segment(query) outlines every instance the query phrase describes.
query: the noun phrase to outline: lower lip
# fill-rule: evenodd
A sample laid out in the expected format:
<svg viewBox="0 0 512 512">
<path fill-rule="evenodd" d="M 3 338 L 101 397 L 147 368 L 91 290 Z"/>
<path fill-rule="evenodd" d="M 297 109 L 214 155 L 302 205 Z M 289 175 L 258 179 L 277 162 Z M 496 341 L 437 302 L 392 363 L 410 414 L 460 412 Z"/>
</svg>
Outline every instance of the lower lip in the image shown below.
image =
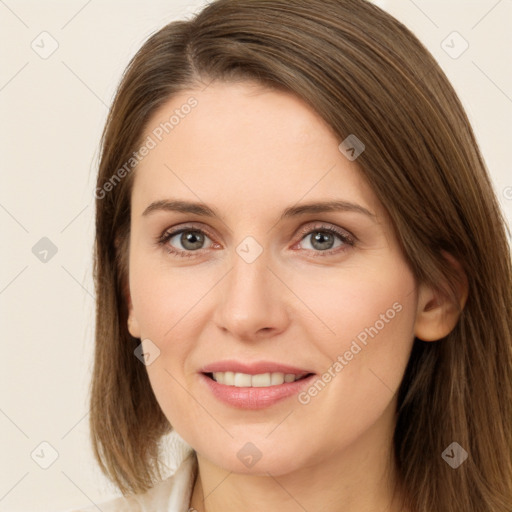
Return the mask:
<svg viewBox="0 0 512 512">
<path fill-rule="evenodd" d="M 294 382 L 271 386 L 263 387 L 238 387 L 221 384 L 204 374 L 199 375 L 207 385 L 216 398 L 225 403 L 232 406 L 243 409 L 260 409 L 268 407 L 284 399 L 297 394 L 303 389 L 309 386 L 316 375 L 314 374 L 300 380 Z"/>
</svg>

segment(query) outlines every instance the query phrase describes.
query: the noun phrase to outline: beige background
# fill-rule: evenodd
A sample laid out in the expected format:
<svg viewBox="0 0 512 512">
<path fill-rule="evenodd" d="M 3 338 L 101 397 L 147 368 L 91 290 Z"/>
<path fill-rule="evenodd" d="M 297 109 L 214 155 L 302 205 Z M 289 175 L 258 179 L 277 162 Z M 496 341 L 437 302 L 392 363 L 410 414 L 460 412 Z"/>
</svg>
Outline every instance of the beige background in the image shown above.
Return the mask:
<svg viewBox="0 0 512 512">
<path fill-rule="evenodd" d="M 100 502 L 115 494 L 94 464 L 88 437 L 87 392 L 90 376 L 94 328 L 94 307 L 92 278 L 93 196 L 100 135 L 115 88 L 128 60 L 150 34 L 172 20 L 191 15 L 204 1 L 176 0 L 141 2 L 74 0 L 65 2 L 0 0 L 0 97 L 2 184 L 0 195 L 1 242 L 4 256 L 0 270 L 0 308 L 3 344 L 0 372 L 2 381 L 0 399 L 0 511 L 60 511 Z M 456 88 L 472 122 L 507 219 L 512 221 L 512 174 L 510 170 L 512 102 L 511 41 L 512 0 L 445 0 L 434 1 L 391 0 L 376 2 L 406 24 L 432 52 Z M 43 264 L 31 250 L 45 236 L 58 251 Z M 462 47 L 465 39 L 470 47 L 457 58 L 452 58 Z M 52 462 L 52 455 L 57 459 L 45 470 L 40 465 Z M 45 55 L 56 43 L 59 47 L 49 56 Z"/>
</svg>

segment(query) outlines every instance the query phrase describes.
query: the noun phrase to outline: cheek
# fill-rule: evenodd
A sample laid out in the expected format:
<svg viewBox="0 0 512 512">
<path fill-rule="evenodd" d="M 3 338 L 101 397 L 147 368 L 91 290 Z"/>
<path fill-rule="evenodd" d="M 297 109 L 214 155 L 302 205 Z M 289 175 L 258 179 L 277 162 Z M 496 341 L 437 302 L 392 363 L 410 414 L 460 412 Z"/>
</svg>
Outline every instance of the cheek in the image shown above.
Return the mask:
<svg viewBox="0 0 512 512">
<path fill-rule="evenodd" d="M 322 319 L 334 333 L 329 333 L 324 325 L 317 321 L 309 335 L 325 358 L 325 365 L 318 381 L 305 392 L 299 400 L 320 425 L 324 424 L 333 436 L 338 435 L 336 429 L 339 422 L 343 422 L 348 436 L 355 436 L 379 418 L 390 404 L 400 384 L 408 361 L 414 338 L 414 325 L 417 305 L 414 279 L 408 268 L 395 262 L 394 266 L 361 272 L 354 269 L 338 280 L 343 286 L 333 284 L 316 288 L 309 296 L 311 307 L 323 313 Z"/>
<path fill-rule="evenodd" d="M 198 316 L 201 311 L 200 300 L 214 284 L 212 277 L 205 274 L 203 278 L 199 279 L 195 270 L 182 268 L 172 269 L 163 262 L 156 262 L 140 254 L 133 254 L 130 264 L 130 290 L 134 311 L 140 328 L 141 340 L 150 339 L 158 348 L 159 354 L 146 369 L 154 394 L 161 408 L 173 426 L 177 428 L 183 423 L 185 426 L 194 420 L 191 416 L 195 410 L 190 404 L 191 396 L 186 390 L 195 371 L 189 364 L 189 355 L 194 349 L 195 340 L 199 339 L 203 324 Z"/>
<path fill-rule="evenodd" d="M 140 254 L 133 254 L 130 263 L 130 292 L 135 315 L 139 324 L 142 337 L 162 341 L 180 336 L 182 322 L 187 323 L 187 330 L 190 326 L 189 316 L 194 314 L 194 304 L 198 303 L 208 288 L 210 279 L 206 276 L 202 279 L 198 279 L 192 268 L 173 268 L 165 263 L 165 258 L 152 258 L 148 255 Z"/>
<path fill-rule="evenodd" d="M 389 260 L 390 264 L 378 267 L 352 268 L 334 279 L 302 281 L 301 293 L 306 294 L 308 307 L 315 312 L 315 317 L 308 320 L 308 337 L 322 355 L 324 382 L 329 381 L 325 386 L 320 382 L 318 395 L 337 404 L 337 409 L 341 414 L 356 410 L 369 415 L 382 411 L 392 398 L 401 381 L 408 361 L 414 338 L 414 326 L 416 315 L 416 299 L 414 278 L 408 267 L 399 260 Z M 316 399 L 316 390 L 311 390 L 313 396 L 305 396 L 303 401 L 322 402 L 322 398 Z"/>
<path fill-rule="evenodd" d="M 194 312 L 192 307 L 204 293 L 199 287 L 193 286 L 194 280 L 189 277 L 185 278 L 184 274 L 145 260 L 141 257 L 134 257 L 130 267 L 130 289 L 134 311 L 140 328 L 141 339 L 148 339 L 158 347 L 158 356 L 146 368 L 149 380 L 157 402 L 172 426 L 179 431 L 186 431 L 187 425 L 194 421 L 194 408 L 190 406 L 190 395 L 187 391 L 188 383 L 183 373 L 185 367 L 187 367 L 188 356 L 193 349 L 193 340 L 198 339 L 200 327 L 198 322 L 193 322 Z"/>
<path fill-rule="evenodd" d="M 303 328 L 308 330 L 308 337 L 314 343 L 318 343 L 331 360 L 349 350 L 352 340 L 358 339 L 363 346 L 369 346 L 369 340 L 379 339 L 379 344 L 375 343 L 375 350 L 384 350 L 389 343 L 398 344 L 403 340 L 410 346 L 416 312 L 415 293 L 415 280 L 409 268 L 399 259 L 389 259 L 388 264 L 378 265 L 353 265 L 338 272 L 319 272 L 289 277 L 290 286 L 305 305 L 296 310 L 297 321 Z"/>
</svg>

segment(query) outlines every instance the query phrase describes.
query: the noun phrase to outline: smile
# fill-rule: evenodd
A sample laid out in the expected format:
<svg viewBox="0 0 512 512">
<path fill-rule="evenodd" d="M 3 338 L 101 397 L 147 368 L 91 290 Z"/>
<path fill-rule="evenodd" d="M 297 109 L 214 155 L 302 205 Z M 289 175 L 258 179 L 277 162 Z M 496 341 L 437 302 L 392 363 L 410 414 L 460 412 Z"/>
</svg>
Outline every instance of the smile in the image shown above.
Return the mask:
<svg viewBox="0 0 512 512">
<path fill-rule="evenodd" d="M 224 372 L 200 373 L 200 379 L 204 386 L 205 392 L 210 393 L 218 400 L 228 406 L 240 409 L 263 409 L 279 403 L 298 394 L 309 386 L 317 376 L 313 373 L 301 374 L 287 374 L 278 372 L 259 374 L 247 374 L 228 371 Z"/>
<path fill-rule="evenodd" d="M 224 372 L 216 372 L 205 374 L 220 384 L 238 387 L 266 387 L 275 386 L 300 380 L 308 375 L 307 373 L 297 375 L 291 373 L 287 374 L 279 372 L 255 374 L 256 375 L 229 371 Z"/>
</svg>

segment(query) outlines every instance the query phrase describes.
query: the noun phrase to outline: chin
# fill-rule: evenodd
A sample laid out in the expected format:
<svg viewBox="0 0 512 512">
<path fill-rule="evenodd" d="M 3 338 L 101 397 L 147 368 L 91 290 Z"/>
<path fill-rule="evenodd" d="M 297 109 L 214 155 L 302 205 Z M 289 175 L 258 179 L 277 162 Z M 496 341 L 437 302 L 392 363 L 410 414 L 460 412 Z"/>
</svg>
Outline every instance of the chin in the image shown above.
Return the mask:
<svg viewBox="0 0 512 512">
<path fill-rule="evenodd" d="M 208 460 L 212 464 L 232 473 L 257 476 L 268 476 L 269 473 L 274 476 L 287 474 L 307 466 L 307 459 L 303 449 L 292 445 L 276 447 L 270 439 L 261 438 L 261 441 L 253 438 L 251 442 L 249 436 L 243 441 L 231 440 L 229 444 L 214 452 L 211 451 L 211 446 L 205 451 L 197 450 L 201 457 Z M 301 455 L 300 459 L 296 456 L 299 452 Z"/>
</svg>

